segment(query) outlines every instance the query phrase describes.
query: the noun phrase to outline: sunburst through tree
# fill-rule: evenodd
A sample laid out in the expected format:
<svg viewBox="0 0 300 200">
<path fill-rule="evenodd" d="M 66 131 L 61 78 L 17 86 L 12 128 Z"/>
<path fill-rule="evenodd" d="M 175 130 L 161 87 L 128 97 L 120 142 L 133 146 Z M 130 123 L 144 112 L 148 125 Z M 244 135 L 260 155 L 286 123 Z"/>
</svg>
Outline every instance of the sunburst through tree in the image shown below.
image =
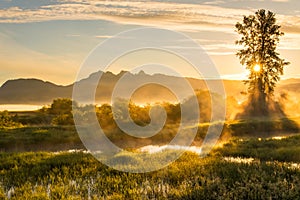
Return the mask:
<svg viewBox="0 0 300 200">
<path fill-rule="evenodd" d="M 270 112 L 270 105 L 273 100 L 273 95 L 276 84 L 280 79 L 280 76 L 283 75 L 284 66 L 288 65 L 289 63 L 279 57 L 279 54 L 276 50 L 280 37 L 285 34 L 280 30 L 281 26 L 277 25 L 275 15 L 273 12 L 262 9 L 256 12 L 255 15 L 244 16 L 242 23 L 238 22 L 235 26 L 237 33 L 241 35 L 240 39 L 235 43 L 244 47 L 238 51 L 236 55 L 240 59 L 240 63 L 245 66 L 249 73 L 248 80 L 244 81 L 248 86 L 249 98 L 246 107 L 245 112 L 249 116 L 269 116 Z"/>
</svg>

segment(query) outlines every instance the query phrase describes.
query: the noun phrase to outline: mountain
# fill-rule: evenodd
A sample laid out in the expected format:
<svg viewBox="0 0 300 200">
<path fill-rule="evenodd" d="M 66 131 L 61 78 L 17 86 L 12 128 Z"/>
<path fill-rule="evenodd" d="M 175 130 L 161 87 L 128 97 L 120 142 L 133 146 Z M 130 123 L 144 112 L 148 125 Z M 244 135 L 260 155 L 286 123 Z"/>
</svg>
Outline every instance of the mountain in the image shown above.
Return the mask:
<svg viewBox="0 0 300 200">
<path fill-rule="evenodd" d="M 0 88 L 0 104 L 46 104 L 50 102 L 55 98 L 70 98 L 72 93 L 72 85 L 68 86 L 61 86 L 48 82 L 36 79 L 18 79 L 16 80 L 10 80 L 4 83 Z"/>
<path fill-rule="evenodd" d="M 110 102 L 110 98 L 116 84 L 122 76 L 122 84 L 118 85 L 120 89 L 117 95 L 120 97 L 124 96 L 128 88 L 132 88 L 146 82 L 153 82 L 153 83 L 142 86 L 133 93 L 132 98 L 135 102 L 139 103 L 163 101 L 176 101 L 176 96 L 165 87 L 154 83 L 160 82 L 165 85 L 168 85 L 177 89 L 178 95 L 186 98 L 192 94 L 184 88 L 180 83 L 184 78 L 160 74 L 149 75 L 142 71 L 137 74 L 133 74 L 123 71 L 118 74 L 114 74 L 110 72 L 103 72 L 99 71 L 92 74 L 87 78 L 80 80 L 76 85 L 83 91 L 78 95 L 83 95 L 87 91 L 86 88 L 97 87 L 95 96 L 96 96 L 96 102 L 99 103 Z M 0 88 L 0 104 L 50 104 L 54 98 L 71 98 L 74 84 L 63 86 L 48 82 L 36 79 L 18 79 L 5 82 Z M 233 96 L 238 99 L 246 98 L 240 93 L 246 91 L 246 87 L 242 81 L 232 80 L 223 80 L 224 87 L 226 91 L 227 96 Z M 290 79 L 281 81 L 276 90 L 278 93 L 283 92 L 300 92 L 300 79 Z M 194 90 L 203 90 L 207 89 L 206 84 L 213 86 L 213 87 L 217 85 L 217 80 L 205 80 L 190 78 L 186 78 Z M 99 80 L 100 75 L 101 79 L 98 86 L 93 85 Z M 219 92 L 217 89 L 212 92 Z"/>
</svg>

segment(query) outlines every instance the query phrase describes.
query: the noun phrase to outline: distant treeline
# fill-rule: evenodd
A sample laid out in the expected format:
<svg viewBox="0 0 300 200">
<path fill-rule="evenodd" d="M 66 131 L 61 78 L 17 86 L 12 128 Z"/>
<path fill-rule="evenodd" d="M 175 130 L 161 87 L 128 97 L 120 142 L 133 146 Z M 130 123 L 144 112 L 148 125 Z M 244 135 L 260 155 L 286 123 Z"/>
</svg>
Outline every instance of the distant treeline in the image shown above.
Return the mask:
<svg viewBox="0 0 300 200">
<path fill-rule="evenodd" d="M 223 126 L 221 110 L 226 108 L 219 107 L 219 113 L 215 113 L 217 121 L 211 122 L 212 102 L 224 101 L 223 97 L 217 94 L 206 91 L 197 91 L 196 96 L 188 98 L 181 103 L 175 103 L 163 102 L 155 104 L 164 108 L 167 116 L 166 123 L 160 132 L 149 138 L 137 138 L 129 135 L 119 128 L 115 121 L 116 118 L 126 124 L 129 122 L 129 116 L 126 114 L 128 109 L 130 117 L 137 125 L 146 126 L 150 123 L 161 120 L 160 113 L 151 113 L 151 119 L 149 113 L 153 105 L 148 104 L 144 105 L 138 105 L 131 101 L 124 99 L 120 99 L 114 103 L 115 116 L 113 113 L 111 104 L 103 104 L 99 106 L 93 105 L 79 105 L 70 99 L 57 99 L 53 100 L 52 104 L 44 107 L 37 111 L 25 112 L 0 112 L 0 129 L 24 127 L 22 128 L 39 127 L 44 127 L 51 136 L 52 129 L 46 127 L 61 126 L 68 126 L 72 127 L 72 135 L 77 134 L 74 125 L 74 115 L 81 115 L 84 120 L 85 113 L 95 112 L 100 125 L 109 139 L 121 147 L 127 148 L 129 142 L 132 147 L 147 145 L 160 145 L 170 142 L 176 135 L 181 122 L 181 109 L 188 110 L 188 115 L 186 120 L 193 122 L 198 119 L 197 123 L 187 128 L 193 129 L 197 128 L 197 134 L 195 140 L 195 144 L 200 144 L 207 133 L 208 128 L 222 125 L 223 129 L 221 137 L 234 136 L 255 136 L 268 137 L 271 135 L 286 133 L 297 133 L 299 130 L 297 122 L 300 121 L 297 117 L 292 120 L 288 118 L 268 119 L 246 119 L 232 120 L 232 115 L 239 110 L 239 104 L 232 96 L 226 99 L 227 107 L 226 105 L 227 115 Z M 196 115 L 198 111 L 192 103 L 194 97 L 197 99 L 200 115 L 199 120 Z M 16 136 L 19 131 L 15 130 Z"/>
<path fill-rule="evenodd" d="M 159 116 L 154 111 L 153 116 L 157 116 L 156 119 L 150 119 L 149 113 L 151 108 L 158 105 L 165 109 L 167 116 L 166 123 L 178 123 L 181 119 L 181 109 L 188 110 L 188 114 L 184 120 L 193 120 L 197 119 L 198 109 L 200 114 L 199 123 L 209 122 L 211 119 L 211 98 L 223 100 L 221 96 L 207 91 L 197 91 L 196 96 L 188 98 L 183 103 L 177 103 L 161 102 L 154 105 L 147 104 L 145 105 L 138 105 L 129 100 L 123 99 L 118 99 L 114 104 L 115 112 L 113 116 L 112 105 L 107 104 L 103 104 L 99 106 L 91 105 L 80 106 L 75 102 L 70 99 L 62 98 L 53 100 L 52 104 L 49 106 L 45 106 L 38 111 L 28 112 L 13 112 L 9 113 L 6 111 L 0 113 L 1 120 L 0 123 L 0 127 L 7 127 L 21 125 L 74 125 L 74 121 L 73 117 L 74 111 L 82 111 L 82 112 L 93 109 L 96 113 L 100 124 L 103 128 L 111 128 L 116 126 L 114 118 L 125 122 L 129 120 L 129 116 L 126 115 L 128 108 L 131 119 L 138 125 L 143 126 L 149 124 L 151 120 L 158 120 Z M 199 107 L 197 108 L 192 103 L 194 99 L 195 97 Z"/>
</svg>

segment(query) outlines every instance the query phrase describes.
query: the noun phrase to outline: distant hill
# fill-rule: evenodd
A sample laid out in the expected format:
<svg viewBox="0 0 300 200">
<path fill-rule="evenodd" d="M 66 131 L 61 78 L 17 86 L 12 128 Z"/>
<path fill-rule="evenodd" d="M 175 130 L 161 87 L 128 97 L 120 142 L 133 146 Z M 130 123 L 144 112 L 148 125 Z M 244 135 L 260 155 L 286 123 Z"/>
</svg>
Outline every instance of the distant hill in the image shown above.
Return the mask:
<svg viewBox="0 0 300 200">
<path fill-rule="evenodd" d="M 46 104 L 50 102 L 55 98 L 62 97 L 62 98 L 66 97 L 67 98 L 71 97 L 72 91 L 72 85 L 68 86 L 61 86 L 48 82 L 36 79 L 18 79 L 16 80 L 10 80 L 5 82 L 0 88 L 0 104 Z"/>
<path fill-rule="evenodd" d="M 295 93 L 299 94 L 300 92 L 300 79 L 288 79 L 286 80 L 282 80 L 279 85 L 278 84 L 277 90 L 282 92 Z"/>
<path fill-rule="evenodd" d="M 50 104 L 54 98 L 71 98 L 72 96 L 73 84 L 65 86 L 62 86 L 36 79 L 17 79 L 15 80 L 10 80 L 4 83 L 0 88 L 0 104 Z M 101 74 L 100 86 L 97 87 L 96 96 L 96 102 L 100 103 L 109 102 L 115 85 L 118 81 L 126 72 L 123 71 L 118 74 L 114 74 L 110 72 L 98 72 L 91 74 L 88 78 L 80 80 L 78 84 L 84 93 L 86 88 L 91 87 L 95 80 L 98 80 Z M 176 99 L 174 95 L 166 88 L 156 84 L 150 84 L 142 87 L 135 92 L 132 98 L 135 102 L 139 103 L 163 101 L 175 101 Z M 128 79 L 121 85 L 125 89 L 134 85 L 138 85 L 146 80 L 148 81 L 157 82 L 161 81 L 167 84 L 178 88 L 182 95 L 188 97 L 190 94 L 179 84 L 182 78 L 178 77 L 159 74 L 150 75 L 143 72 L 136 74 L 129 74 Z M 233 96 L 238 99 L 246 98 L 240 93 L 247 90 L 242 81 L 232 80 L 223 80 L 223 82 L 227 96 Z M 277 88 L 276 92 L 300 92 L 300 79 L 289 79 L 281 81 Z M 191 78 L 187 78 L 194 90 L 207 90 L 206 83 L 214 85 L 218 82 L 215 80 L 203 80 Z M 122 91 L 118 95 L 123 96 Z M 212 92 L 218 92 L 217 90 Z"/>
</svg>

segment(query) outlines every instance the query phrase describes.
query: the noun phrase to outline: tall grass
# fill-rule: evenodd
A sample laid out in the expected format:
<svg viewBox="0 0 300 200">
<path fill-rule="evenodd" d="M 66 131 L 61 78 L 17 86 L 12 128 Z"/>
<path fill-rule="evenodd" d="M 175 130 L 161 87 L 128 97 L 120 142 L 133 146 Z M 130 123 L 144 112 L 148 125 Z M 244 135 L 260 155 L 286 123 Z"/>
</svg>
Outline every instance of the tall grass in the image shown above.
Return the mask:
<svg viewBox="0 0 300 200">
<path fill-rule="evenodd" d="M 256 163 L 242 164 L 229 162 L 217 157 L 208 157 L 201 160 L 197 155 L 190 153 L 185 153 L 180 159 L 163 169 L 155 172 L 140 174 L 136 174 L 120 172 L 111 169 L 100 163 L 88 154 L 82 153 L 62 153 L 58 154 L 48 153 L 23 153 L 15 154 L 1 153 L 0 158 L 0 197 L 14 199 L 294 199 L 299 197 L 300 193 L 300 173 L 299 169 L 292 169 L 278 162 L 270 163 Z"/>
<path fill-rule="evenodd" d="M 251 157 L 259 159 L 263 161 L 272 161 L 295 162 L 300 162 L 300 135 L 294 135 L 296 136 L 287 137 L 280 140 L 276 139 L 266 138 L 260 138 L 242 139 L 236 138 L 225 144 L 222 147 L 215 150 L 214 153 L 220 154 L 223 156 L 246 157 Z"/>
</svg>

